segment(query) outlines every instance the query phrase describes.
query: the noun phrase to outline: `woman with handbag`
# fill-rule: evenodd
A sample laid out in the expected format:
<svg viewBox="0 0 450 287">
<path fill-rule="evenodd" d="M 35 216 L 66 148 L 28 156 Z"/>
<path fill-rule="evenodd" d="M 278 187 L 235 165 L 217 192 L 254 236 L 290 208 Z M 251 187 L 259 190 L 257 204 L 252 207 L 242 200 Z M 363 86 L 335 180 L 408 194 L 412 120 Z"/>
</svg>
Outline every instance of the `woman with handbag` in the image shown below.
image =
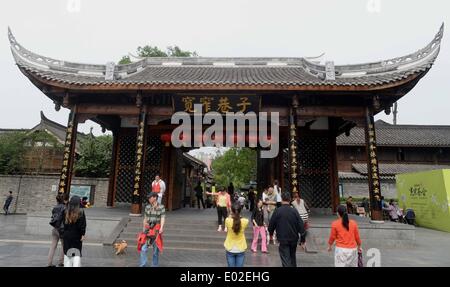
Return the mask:
<svg viewBox="0 0 450 287">
<path fill-rule="evenodd" d="M 332 249 L 332 245 L 336 242 L 335 253 L 335 267 L 357 267 L 358 265 L 359 254 L 362 254 L 361 243 L 357 222 L 349 219 L 346 209 L 346 207 L 342 205 L 338 207 L 338 219 L 332 223 L 330 237 L 328 243 L 329 244 L 328 249 L 329 253 Z"/>
</svg>

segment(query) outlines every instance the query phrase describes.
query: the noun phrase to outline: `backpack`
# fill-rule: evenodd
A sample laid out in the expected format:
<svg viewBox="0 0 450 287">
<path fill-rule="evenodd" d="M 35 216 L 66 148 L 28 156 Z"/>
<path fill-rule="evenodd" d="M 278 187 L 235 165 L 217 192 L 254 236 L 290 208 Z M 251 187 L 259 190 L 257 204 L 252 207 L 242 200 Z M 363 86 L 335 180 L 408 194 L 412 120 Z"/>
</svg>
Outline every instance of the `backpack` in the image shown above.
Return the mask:
<svg viewBox="0 0 450 287">
<path fill-rule="evenodd" d="M 57 211 L 52 213 L 52 216 L 50 221 L 49 224 L 59 231 L 60 230 L 62 225 L 63 225 L 64 214 L 65 208 L 63 207 L 54 207 L 59 209 L 55 210 Z"/>
</svg>

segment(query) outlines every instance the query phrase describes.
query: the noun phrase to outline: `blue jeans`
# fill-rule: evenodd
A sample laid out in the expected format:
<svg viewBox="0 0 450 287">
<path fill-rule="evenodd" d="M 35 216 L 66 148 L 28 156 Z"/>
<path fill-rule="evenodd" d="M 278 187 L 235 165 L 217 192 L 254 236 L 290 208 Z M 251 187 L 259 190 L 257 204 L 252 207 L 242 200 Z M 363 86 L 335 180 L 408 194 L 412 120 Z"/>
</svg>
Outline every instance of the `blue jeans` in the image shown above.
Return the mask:
<svg viewBox="0 0 450 287">
<path fill-rule="evenodd" d="M 147 252 L 149 248 L 149 245 L 145 244 L 142 247 L 140 254 L 140 267 L 146 267 L 147 263 Z M 153 250 L 152 267 L 158 267 L 159 251 L 159 250 L 156 244 L 156 239 L 155 242 L 153 244 Z"/>
<path fill-rule="evenodd" d="M 228 266 L 229 267 L 243 267 L 244 263 L 245 256 L 245 252 L 237 253 L 233 253 L 226 251 L 226 255 Z"/>
</svg>

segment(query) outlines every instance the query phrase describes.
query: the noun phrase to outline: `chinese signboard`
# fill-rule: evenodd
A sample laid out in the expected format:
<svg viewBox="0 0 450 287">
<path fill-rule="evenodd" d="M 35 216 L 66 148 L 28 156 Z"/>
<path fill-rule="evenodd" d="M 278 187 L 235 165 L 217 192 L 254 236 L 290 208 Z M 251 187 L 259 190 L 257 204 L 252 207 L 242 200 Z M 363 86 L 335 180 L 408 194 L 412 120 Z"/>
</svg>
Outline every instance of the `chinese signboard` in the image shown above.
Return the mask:
<svg viewBox="0 0 450 287">
<path fill-rule="evenodd" d="M 68 192 L 68 184 L 70 175 L 70 171 L 73 159 L 73 152 L 75 141 L 75 136 L 77 136 L 72 133 L 76 132 L 75 113 L 71 112 L 69 116 L 68 126 L 66 132 L 66 138 L 64 146 L 63 161 L 62 170 L 61 170 L 59 186 L 58 192 L 63 193 Z"/>
<path fill-rule="evenodd" d="M 202 104 L 202 113 L 215 112 L 221 113 L 234 112 L 232 113 L 240 112 L 244 113 L 251 112 L 259 112 L 259 104 L 260 104 L 258 96 L 244 96 L 236 95 L 214 96 L 207 96 L 185 95 L 181 96 L 174 96 L 174 104 L 175 112 L 181 112 L 194 113 L 194 104 Z"/>
<path fill-rule="evenodd" d="M 377 150 L 375 133 L 374 120 L 373 114 L 367 108 L 366 115 L 366 145 L 368 156 L 368 170 L 369 186 L 369 190 L 371 201 L 372 208 L 375 210 L 380 210 L 381 208 L 380 204 L 381 200 L 380 180 L 378 163 L 377 154 Z"/>
<path fill-rule="evenodd" d="M 396 185 L 399 203 L 399 207 L 405 211 L 408 209 L 413 209 L 416 216 L 416 223 L 420 226 L 450 232 L 450 180 L 450 170 L 435 170 L 433 171 L 419 172 L 415 173 L 401 174 L 396 176 Z"/>
<path fill-rule="evenodd" d="M 290 161 L 290 165 L 291 187 L 291 192 L 293 193 L 297 193 L 298 191 L 298 170 L 297 157 L 297 138 L 296 123 L 295 118 L 293 114 L 291 114 L 290 119 L 290 139 L 289 143 Z"/>
<path fill-rule="evenodd" d="M 142 182 L 143 175 L 142 174 L 143 169 L 142 168 L 144 164 L 144 149 L 145 133 L 146 113 L 144 112 L 140 114 L 138 129 L 137 139 L 136 158 L 135 173 L 134 177 L 133 196 L 133 203 L 139 203 L 140 199 L 140 193 Z"/>
</svg>

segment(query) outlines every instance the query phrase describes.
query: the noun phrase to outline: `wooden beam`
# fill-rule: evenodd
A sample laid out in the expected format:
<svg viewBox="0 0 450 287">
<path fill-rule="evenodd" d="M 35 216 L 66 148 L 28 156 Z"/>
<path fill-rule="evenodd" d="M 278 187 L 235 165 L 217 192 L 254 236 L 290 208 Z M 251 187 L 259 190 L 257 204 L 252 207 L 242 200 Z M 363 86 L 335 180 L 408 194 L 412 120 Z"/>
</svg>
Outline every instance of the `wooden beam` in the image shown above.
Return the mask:
<svg viewBox="0 0 450 287">
<path fill-rule="evenodd" d="M 140 111 L 140 109 L 134 105 L 111 105 L 89 104 L 79 104 L 79 113 L 85 114 L 108 115 L 139 115 Z"/>
<path fill-rule="evenodd" d="M 303 118 L 316 117 L 364 117 L 364 107 L 325 106 L 310 106 L 306 107 L 302 106 L 297 109 L 297 117 Z M 278 112 L 280 117 L 289 117 L 289 107 L 284 108 L 282 107 L 264 107 L 260 110 L 263 112 Z"/>
<path fill-rule="evenodd" d="M 79 113 L 84 114 L 109 115 L 139 115 L 140 109 L 134 105 L 113 105 L 91 104 L 79 104 L 78 107 Z M 169 106 L 146 106 L 147 114 L 154 116 L 171 116 L 173 113 L 173 108 Z"/>
</svg>

